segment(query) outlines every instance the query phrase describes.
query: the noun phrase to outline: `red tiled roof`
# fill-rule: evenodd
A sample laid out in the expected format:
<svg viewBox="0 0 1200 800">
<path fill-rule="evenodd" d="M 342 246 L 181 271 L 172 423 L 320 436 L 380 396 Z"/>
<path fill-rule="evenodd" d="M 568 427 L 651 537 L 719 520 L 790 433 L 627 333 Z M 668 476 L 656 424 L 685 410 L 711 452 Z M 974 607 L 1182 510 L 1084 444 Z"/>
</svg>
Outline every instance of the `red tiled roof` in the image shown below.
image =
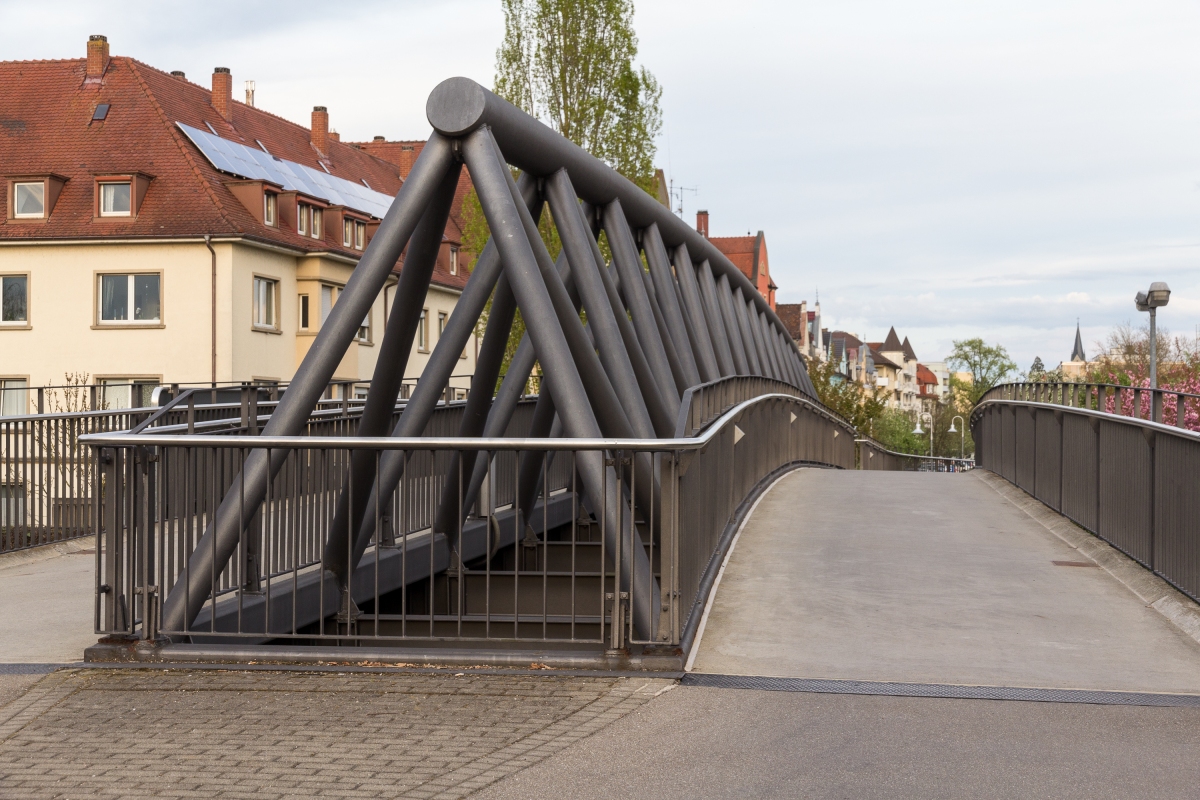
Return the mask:
<svg viewBox="0 0 1200 800">
<path fill-rule="evenodd" d="M 938 385 L 938 380 L 934 373 L 922 364 L 918 363 L 916 375 L 916 381 L 920 384 Z"/>
<path fill-rule="evenodd" d="M 308 129 L 257 108 L 232 101 L 230 123 L 212 107 L 210 90 L 126 57 L 112 57 L 101 80 L 85 81 L 85 60 L 0 62 L 0 84 L 6 88 L 0 99 L 0 169 L 4 175 L 60 174 L 68 179 L 48 220 L 36 223 L 6 223 L 0 214 L 0 239 L 176 238 L 205 235 L 236 236 L 282 245 L 298 251 L 340 253 L 357 259 L 362 253 L 342 247 L 340 232 L 326 229 L 324 241 L 302 236 L 284 226 L 261 225 L 225 185 L 238 178 L 217 171 L 176 127 L 176 121 L 205 130 L 208 122 L 220 136 L 255 148 L 259 140 L 273 156 L 322 169 Z M 393 196 L 403 183 L 398 167 L 349 145 L 331 139 L 324 162 L 331 174 Z M 96 175 L 139 172 L 154 176 L 136 217 L 95 219 L 93 179 Z M 440 264 L 434 282 L 450 286 L 463 286 L 466 276 L 450 276 Z M 111 104 L 106 120 L 93 122 L 92 113 L 98 103 Z M 8 202 L 0 195 L 0 209 Z"/>
<path fill-rule="evenodd" d="M 777 304 L 775 311 L 777 315 L 783 323 L 789 334 L 795 340 L 802 340 L 803 336 L 804 320 L 801 311 L 801 304 Z"/>
</svg>

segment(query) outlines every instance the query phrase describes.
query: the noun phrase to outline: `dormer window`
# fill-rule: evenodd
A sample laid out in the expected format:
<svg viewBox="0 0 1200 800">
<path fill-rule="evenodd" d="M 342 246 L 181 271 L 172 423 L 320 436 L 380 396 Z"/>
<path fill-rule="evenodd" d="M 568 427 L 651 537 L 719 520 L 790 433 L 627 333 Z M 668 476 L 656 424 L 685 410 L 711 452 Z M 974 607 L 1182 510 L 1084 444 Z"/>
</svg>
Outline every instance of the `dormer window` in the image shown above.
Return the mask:
<svg viewBox="0 0 1200 800">
<path fill-rule="evenodd" d="M 277 220 L 278 194 L 272 192 L 264 192 L 264 223 L 269 226 L 276 226 Z"/>
<path fill-rule="evenodd" d="M 45 214 L 45 182 L 36 182 L 14 183 L 14 217 L 21 219 L 43 218 Z"/>
<path fill-rule="evenodd" d="M 297 223 L 296 228 L 298 233 L 303 236 L 308 235 L 309 225 L 309 218 L 311 214 L 311 206 L 304 204 L 297 204 Z"/>
<path fill-rule="evenodd" d="M 366 229 L 367 227 L 365 222 L 346 217 L 343 222 L 343 247 L 363 250 L 365 243 Z"/>
<path fill-rule="evenodd" d="M 135 217 L 139 214 L 141 205 L 145 198 L 152 176 L 137 172 L 133 173 L 100 175 L 95 178 L 95 213 L 98 218 L 119 217 Z"/>
<path fill-rule="evenodd" d="M 311 230 L 310 234 L 313 239 L 320 239 L 322 236 L 322 210 L 313 206 L 311 214 Z"/>
<path fill-rule="evenodd" d="M 123 216 L 131 216 L 131 184 L 128 180 L 124 182 L 104 182 L 99 184 L 100 190 L 100 216 L 104 217 Z"/>
<path fill-rule="evenodd" d="M 458 257 L 459 251 L 457 247 L 451 246 L 449 252 L 449 271 L 451 275 L 458 275 Z"/>
<path fill-rule="evenodd" d="M 17 221 L 46 220 L 51 214 L 61 190 L 67 179 L 55 174 L 35 176 L 10 176 L 7 180 L 7 219 Z"/>
</svg>

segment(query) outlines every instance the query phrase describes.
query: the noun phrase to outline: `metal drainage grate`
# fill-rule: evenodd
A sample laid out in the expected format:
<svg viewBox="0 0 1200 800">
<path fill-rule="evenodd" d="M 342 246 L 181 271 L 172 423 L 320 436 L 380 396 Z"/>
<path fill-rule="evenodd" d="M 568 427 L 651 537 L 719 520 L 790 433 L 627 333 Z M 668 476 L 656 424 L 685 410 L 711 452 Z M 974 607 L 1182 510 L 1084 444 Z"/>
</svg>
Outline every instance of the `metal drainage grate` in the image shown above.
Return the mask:
<svg viewBox="0 0 1200 800">
<path fill-rule="evenodd" d="M 82 666 L 79 662 L 74 663 L 0 663 L 0 675 L 35 675 L 48 674 L 61 668 Z"/>
<path fill-rule="evenodd" d="M 788 678 L 690 673 L 680 681 L 683 686 L 798 692 L 962 699 L 975 699 L 1136 706 L 1184 707 L 1200 707 L 1200 695 L 1045 688 L 906 683 L 842 680 Z"/>
<path fill-rule="evenodd" d="M 1099 566 L 1095 563 L 1078 561 L 1054 560 L 1051 563 L 1057 566 L 1066 567 L 1072 567 L 1095 568 Z"/>
</svg>

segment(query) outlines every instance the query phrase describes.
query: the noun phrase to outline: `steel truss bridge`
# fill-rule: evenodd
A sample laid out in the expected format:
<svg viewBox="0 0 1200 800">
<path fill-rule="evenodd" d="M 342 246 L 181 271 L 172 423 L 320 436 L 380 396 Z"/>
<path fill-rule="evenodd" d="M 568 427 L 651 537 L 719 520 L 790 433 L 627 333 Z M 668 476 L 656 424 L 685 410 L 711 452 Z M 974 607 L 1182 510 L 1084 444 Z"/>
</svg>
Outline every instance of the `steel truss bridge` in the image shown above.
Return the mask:
<svg viewBox="0 0 1200 800">
<path fill-rule="evenodd" d="M 732 535 L 761 492 L 779 475 L 802 464 L 871 469 L 914 468 L 919 460 L 885 451 L 819 403 L 799 353 L 782 323 L 746 277 L 711 243 L 606 165 L 471 80 L 454 77 L 432 91 L 426 111 L 434 132 L 286 391 L 269 401 L 250 389 L 238 419 L 197 420 L 204 390 L 187 390 L 129 432 L 83 437 L 98 453 L 96 630 L 106 638 L 88 653 L 93 659 L 340 660 L 574 664 L 678 668 L 689 651 L 709 588 Z M 417 385 L 401 394 L 402 380 L 460 171 L 468 168 L 492 233 Z M 403 250 L 407 255 L 365 403 L 319 410 L 321 396 Z M 486 308 L 485 333 L 466 400 L 447 394 L 448 381 Z M 539 220 L 549 211 L 563 248 L 553 260 L 538 233 Z M 504 353 L 518 310 L 527 330 L 502 376 Z M 536 365 L 543 389 L 535 397 L 523 394 Z M 926 460 L 922 466 L 956 470 L 953 461 Z"/>
</svg>

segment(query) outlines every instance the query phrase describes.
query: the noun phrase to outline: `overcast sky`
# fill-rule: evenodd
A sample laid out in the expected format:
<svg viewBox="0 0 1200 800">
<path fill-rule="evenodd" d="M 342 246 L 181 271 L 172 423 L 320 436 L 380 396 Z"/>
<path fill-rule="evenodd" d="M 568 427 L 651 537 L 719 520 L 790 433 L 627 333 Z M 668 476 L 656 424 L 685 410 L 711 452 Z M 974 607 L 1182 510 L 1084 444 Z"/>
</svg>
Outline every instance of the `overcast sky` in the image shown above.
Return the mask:
<svg viewBox="0 0 1200 800">
<path fill-rule="evenodd" d="M 821 298 L 826 325 L 881 340 L 892 324 L 925 361 L 944 358 L 953 339 L 979 336 L 1006 346 L 1024 370 L 1037 354 L 1050 366 L 1069 356 L 1077 317 L 1089 352 L 1113 324 L 1139 321 L 1131 296 L 1154 280 L 1167 280 L 1175 293 L 1159 321 L 1177 334 L 1195 335 L 1200 318 L 1200 145 L 1197 78 L 1200 74 L 1200 7 L 1194 2 L 1147 0 L 953 2 L 949 0 L 780 2 L 642 2 L 635 17 L 643 62 L 662 82 L 665 125 L 658 160 L 684 193 L 685 218 L 709 209 L 713 236 L 764 230 L 781 303 Z M 231 68 L 236 88 L 254 78 L 258 106 L 306 125 L 314 104 L 328 105 L 332 124 L 346 139 L 425 138 L 424 99 L 445 76 L 466 75 L 490 86 L 503 23 L 498 0 L 334 4 L 326 2 L 40 2 L 0 0 L 0 59 L 81 58 L 88 33 L 106 33 L 113 51 L 207 84 L 214 65 Z"/>
</svg>

